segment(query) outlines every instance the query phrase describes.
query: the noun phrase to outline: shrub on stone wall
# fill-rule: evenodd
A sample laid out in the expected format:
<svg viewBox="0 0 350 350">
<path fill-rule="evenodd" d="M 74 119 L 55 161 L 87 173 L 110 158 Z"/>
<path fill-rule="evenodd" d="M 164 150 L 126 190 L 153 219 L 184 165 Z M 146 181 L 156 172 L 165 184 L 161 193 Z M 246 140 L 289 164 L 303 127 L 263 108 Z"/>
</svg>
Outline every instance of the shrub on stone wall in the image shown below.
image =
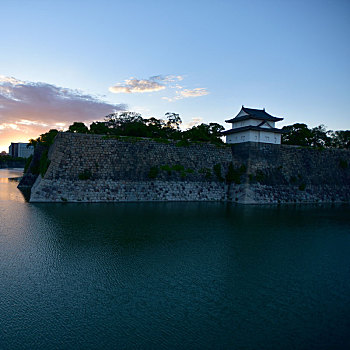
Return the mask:
<svg viewBox="0 0 350 350">
<path fill-rule="evenodd" d="M 265 177 L 265 175 L 263 171 L 259 169 L 256 172 L 255 176 L 255 180 L 260 183 L 264 181 Z"/>
<path fill-rule="evenodd" d="M 208 168 L 201 168 L 199 171 L 200 174 L 204 174 L 205 175 L 205 179 L 210 180 L 212 175 L 211 170 Z"/>
<path fill-rule="evenodd" d="M 25 163 L 24 169 L 24 173 L 26 173 L 28 169 L 33 158 L 33 155 L 30 155 L 27 159 Z"/>
<path fill-rule="evenodd" d="M 170 176 L 172 172 L 172 168 L 167 164 L 162 166 L 161 165 L 160 169 L 167 172 L 168 176 Z"/>
<path fill-rule="evenodd" d="M 148 172 L 148 177 L 151 179 L 155 179 L 157 176 L 159 172 L 159 171 L 158 167 L 154 166 L 152 168 L 151 166 L 149 173 Z"/>
<path fill-rule="evenodd" d="M 101 138 L 104 140 L 111 140 L 116 139 L 114 140 L 119 140 L 122 138 L 118 135 L 106 135 Z"/>
<path fill-rule="evenodd" d="M 184 139 L 182 140 L 181 140 L 178 142 L 176 144 L 177 147 L 187 147 L 191 144 L 190 143 L 188 140 Z"/>
<path fill-rule="evenodd" d="M 91 171 L 89 169 L 85 169 L 83 172 L 78 175 L 79 180 L 87 180 L 91 179 L 92 175 Z"/>
<path fill-rule="evenodd" d="M 306 187 L 306 185 L 307 184 L 303 183 L 299 185 L 299 189 L 300 191 L 304 191 Z"/>
<path fill-rule="evenodd" d="M 158 143 L 170 144 L 169 143 L 171 142 L 167 139 L 159 138 L 153 138 L 152 140 Z"/>
<path fill-rule="evenodd" d="M 236 184 L 240 184 L 241 182 L 241 176 L 245 173 L 246 169 L 245 165 L 242 165 L 237 169 L 234 168 L 232 163 L 230 163 L 228 169 L 228 171 L 226 175 L 226 180 L 228 183 L 232 183 L 233 182 Z"/>
<path fill-rule="evenodd" d="M 48 168 L 50 164 L 50 160 L 48 158 L 48 149 L 45 149 L 42 154 L 40 159 L 39 168 L 39 172 L 42 177 L 44 177 Z"/>
<path fill-rule="evenodd" d="M 172 166 L 172 170 L 177 171 L 179 172 L 184 171 L 184 166 L 180 164 L 176 164 Z"/>
<path fill-rule="evenodd" d="M 290 183 L 295 184 L 297 181 L 297 177 L 293 175 L 293 176 L 290 177 Z"/>
<path fill-rule="evenodd" d="M 346 160 L 342 159 L 340 159 L 339 162 L 339 166 L 340 168 L 345 170 L 346 169 L 348 168 L 348 162 Z"/>
<path fill-rule="evenodd" d="M 217 165 L 216 163 L 213 167 L 213 169 L 214 173 L 219 180 L 219 181 L 223 181 L 224 180 L 222 176 L 221 168 L 221 164 L 219 162 Z"/>
<path fill-rule="evenodd" d="M 165 165 L 160 166 L 160 170 L 165 171 L 167 172 L 168 176 L 171 176 L 172 172 L 174 171 L 178 173 L 180 173 L 181 179 L 182 179 L 186 178 L 187 174 L 194 173 L 194 169 L 190 168 L 185 169 L 185 168 L 183 165 L 179 164 L 175 164 L 171 166 L 167 164 Z"/>
</svg>

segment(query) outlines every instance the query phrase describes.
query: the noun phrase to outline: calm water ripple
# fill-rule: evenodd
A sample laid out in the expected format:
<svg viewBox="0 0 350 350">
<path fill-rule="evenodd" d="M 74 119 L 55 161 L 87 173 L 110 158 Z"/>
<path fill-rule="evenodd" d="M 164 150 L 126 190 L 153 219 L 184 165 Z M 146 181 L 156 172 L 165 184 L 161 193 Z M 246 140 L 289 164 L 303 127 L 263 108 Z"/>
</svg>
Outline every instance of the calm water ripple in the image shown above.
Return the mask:
<svg viewBox="0 0 350 350">
<path fill-rule="evenodd" d="M 350 206 L 313 205 L 283 206 L 239 206 L 217 203 L 35 204 L 26 202 L 16 187 L 17 183 L 7 179 L 21 175 L 20 171 L 0 169 L 0 349 L 94 349 L 101 348 L 124 349 L 350 349 Z"/>
</svg>

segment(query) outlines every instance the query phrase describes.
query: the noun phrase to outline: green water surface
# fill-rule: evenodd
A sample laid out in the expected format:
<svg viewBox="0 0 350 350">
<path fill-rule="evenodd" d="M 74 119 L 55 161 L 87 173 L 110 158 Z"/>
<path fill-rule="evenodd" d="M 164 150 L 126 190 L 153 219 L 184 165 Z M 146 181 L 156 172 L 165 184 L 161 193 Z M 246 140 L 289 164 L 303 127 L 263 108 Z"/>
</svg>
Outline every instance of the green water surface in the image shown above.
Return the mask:
<svg viewBox="0 0 350 350">
<path fill-rule="evenodd" d="M 0 349 L 350 349 L 350 206 L 330 205 L 242 206 L 223 203 L 146 203 L 84 204 L 28 204 L 16 187 L 17 183 L 7 179 L 22 174 L 14 170 L 0 170 Z"/>
</svg>

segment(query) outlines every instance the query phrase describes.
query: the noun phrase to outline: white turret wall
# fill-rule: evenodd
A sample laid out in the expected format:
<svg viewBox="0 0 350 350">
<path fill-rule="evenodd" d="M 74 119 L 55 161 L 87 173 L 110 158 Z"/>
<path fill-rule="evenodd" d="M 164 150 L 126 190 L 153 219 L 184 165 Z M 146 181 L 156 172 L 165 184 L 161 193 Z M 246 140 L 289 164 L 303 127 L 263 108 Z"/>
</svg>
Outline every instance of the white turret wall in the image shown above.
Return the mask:
<svg viewBox="0 0 350 350">
<path fill-rule="evenodd" d="M 263 131 L 247 130 L 248 131 L 237 132 L 239 133 L 230 134 L 226 136 L 226 143 L 235 144 L 233 143 L 254 142 L 258 142 L 276 144 L 281 144 L 281 134 L 267 131 Z"/>
<path fill-rule="evenodd" d="M 245 120 L 239 121 L 232 123 L 232 129 L 233 129 L 246 126 L 256 126 L 260 125 L 263 121 L 262 120 L 252 119 L 249 119 Z M 275 122 L 269 121 L 267 122 L 260 127 L 269 128 L 275 128 Z"/>
</svg>

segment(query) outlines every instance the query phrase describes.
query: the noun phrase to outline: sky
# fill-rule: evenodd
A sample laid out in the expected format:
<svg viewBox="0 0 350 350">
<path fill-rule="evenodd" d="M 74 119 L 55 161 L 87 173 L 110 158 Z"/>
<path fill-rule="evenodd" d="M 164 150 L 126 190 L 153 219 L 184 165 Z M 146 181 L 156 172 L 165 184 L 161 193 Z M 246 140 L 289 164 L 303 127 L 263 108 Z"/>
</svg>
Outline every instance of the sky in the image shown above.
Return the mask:
<svg viewBox="0 0 350 350">
<path fill-rule="evenodd" d="M 163 118 L 166 112 L 179 113 L 185 129 L 199 123 L 217 122 L 229 128 L 225 121 L 238 113 L 242 105 L 253 108 L 265 108 L 268 113 L 284 118 L 279 127 L 299 122 L 306 123 L 310 128 L 324 123 L 329 130 L 350 130 L 350 1 L 332 0 L 283 1 L 273 0 L 158 1 L 142 0 L 114 1 L 64 0 L 0 0 L 0 151 L 7 151 L 11 142 L 25 142 L 53 128 L 64 130 L 76 120 L 89 124 L 115 111 L 129 110 L 141 113 L 143 117 Z"/>
</svg>

